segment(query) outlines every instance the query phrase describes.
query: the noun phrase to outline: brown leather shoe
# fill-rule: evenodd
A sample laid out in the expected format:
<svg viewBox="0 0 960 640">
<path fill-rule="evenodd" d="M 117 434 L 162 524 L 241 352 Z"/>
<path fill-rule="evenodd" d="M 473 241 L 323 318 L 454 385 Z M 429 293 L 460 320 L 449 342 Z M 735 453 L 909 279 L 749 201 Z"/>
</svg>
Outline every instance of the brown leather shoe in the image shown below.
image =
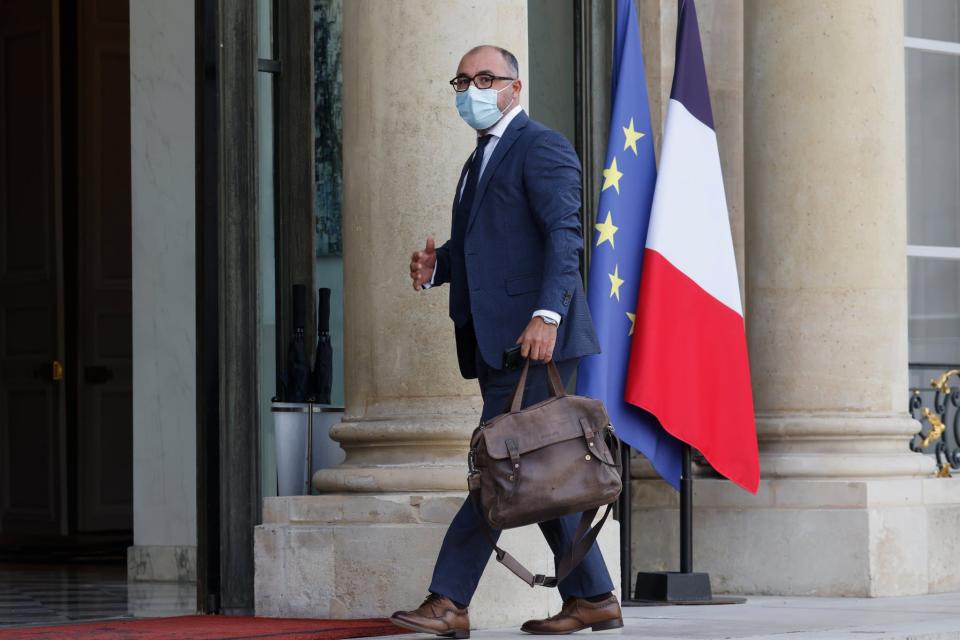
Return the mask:
<svg viewBox="0 0 960 640">
<path fill-rule="evenodd" d="M 543 620 L 529 620 L 522 625 L 521 630 L 526 633 L 548 635 L 573 633 L 589 627 L 594 631 L 614 629 L 623 627 L 622 615 L 618 600 L 613 594 L 608 598 L 599 602 L 591 602 L 583 598 L 569 598 L 565 601 L 560 613 Z"/>
<path fill-rule="evenodd" d="M 390 619 L 392 623 L 403 628 L 424 633 L 429 633 L 445 637 L 460 639 L 470 638 L 470 628 L 467 610 L 458 608 L 446 597 L 436 594 L 430 594 L 417 610 L 395 612 Z"/>
</svg>

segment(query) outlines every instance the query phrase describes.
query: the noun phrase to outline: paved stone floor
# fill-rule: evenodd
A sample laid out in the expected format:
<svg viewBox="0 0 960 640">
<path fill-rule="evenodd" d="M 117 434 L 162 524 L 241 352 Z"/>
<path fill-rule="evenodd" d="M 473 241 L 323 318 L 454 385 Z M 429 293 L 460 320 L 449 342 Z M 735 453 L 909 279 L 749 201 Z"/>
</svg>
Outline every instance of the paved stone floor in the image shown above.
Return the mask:
<svg viewBox="0 0 960 640">
<path fill-rule="evenodd" d="M 578 635 L 600 639 L 607 636 L 619 636 L 649 640 L 672 639 L 707 640 L 721 639 L 834 640 L 945 640 L 960 639 L 960 593 L 909 597 L 864 599 L 852 598 L 806 598 L 750 597 L 745 605 L 624 608 L 625 629 L 596 633 L 584 631 Z M 514 629 L 474 631 L 471 636 L 476 639 L 505 640 L 511 638 L 532 638 Z M 397 636 L 423 639 L 429 636 Z"/>
<path fill-rule="evenodd" d="M 195 613 L 196 589 L 194 584 L 158 583 L 127 583 L 125 566 L 45 565 L 18 565 L 0 564 L 0 628 L 27 625 L 66 623 L 89 620 L 131 617 L 148 617 Z"/>
<path fill-rule="evenodd" d="M 624 608 L 625 629 L 598 633 L 582 632 L 580 636 L 593 637 L 618 636 L 651 640 L 672 639 L 702 640 L 771 638 L 781 640 L 935 640 L 960 639 L 960 593 L 873 599 L 752 597 L 743 605 L 676 607 L 646 607 Z M 124 567 L 45 566 L 39 565 L 0 565 L 0 628 L 27 625 L 50 624 L 99 619 L 182 615 L 195 612 L 195 585 L 164 583 L 127 583 Z M 473 631 L 473 638 L 496 640 L 531 638 L 515 629 Z M 427 635 L 395 636 L 425 639 Z"/>
</svg>

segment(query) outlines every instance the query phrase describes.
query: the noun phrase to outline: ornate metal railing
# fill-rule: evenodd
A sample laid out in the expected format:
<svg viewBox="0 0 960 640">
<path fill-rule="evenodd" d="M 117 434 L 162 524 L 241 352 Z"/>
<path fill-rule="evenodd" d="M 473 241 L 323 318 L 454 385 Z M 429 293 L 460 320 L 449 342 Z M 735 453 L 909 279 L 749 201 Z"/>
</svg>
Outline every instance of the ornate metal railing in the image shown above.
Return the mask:
<svg viewBox="0 0 960 640">
<path fill-rule="evenodd" d="M 911 415 L 921 423 L 921 430 L 911 438 L 910 447 L 912 451 L 924 453 L 933 453 L 936 459 L 938 477 L 950 477 L 952 471 L 960 471 L 960 388 L 951 387 L 950 382 L 953 377 L 960 384 L 960 369 L 950 369 L 931 381 L 933 393 L 933 407 L 924 406 L 922 390 L 912 389 L 909 408 Z"/>
</svg>

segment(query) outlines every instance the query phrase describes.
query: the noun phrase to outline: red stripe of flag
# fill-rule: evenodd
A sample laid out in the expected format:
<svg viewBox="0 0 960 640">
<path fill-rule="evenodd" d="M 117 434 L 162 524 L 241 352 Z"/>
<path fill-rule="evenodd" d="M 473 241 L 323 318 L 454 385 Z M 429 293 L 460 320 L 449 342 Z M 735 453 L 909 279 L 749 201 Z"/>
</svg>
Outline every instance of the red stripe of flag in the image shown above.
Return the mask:
<svg viewBox="0 0 960 640">
<path fill-rule="evenodd" d="M 635 329 L 625 392 L 626 400 L 654 414 L 669 433 L 700 451 L 717 472 L 749 491 L 756 493 L 759 483 L 759 464 L 749 366 L 743 317 L 713 297 L 656 251 L 645 249 Z"/>
</svg>

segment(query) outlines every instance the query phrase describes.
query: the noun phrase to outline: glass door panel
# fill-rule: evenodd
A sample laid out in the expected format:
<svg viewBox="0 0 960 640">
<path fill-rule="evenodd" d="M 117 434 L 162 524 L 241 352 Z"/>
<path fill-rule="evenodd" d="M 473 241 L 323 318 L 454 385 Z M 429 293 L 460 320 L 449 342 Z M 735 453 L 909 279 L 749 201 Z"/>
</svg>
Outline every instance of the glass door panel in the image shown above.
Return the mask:
<svg viewBox="0 0 960 640">
<path fill-rule="evenodd" d="M 329 326 L 333 356 L 331 402 L 332 406 L 344 406 L 343 330 L 343 252 L 341 207 L 342 185 L 342 128 L 341 105 L 342 69 L 341 64 L 342 0 L 313 0 L 314 52 L 314 89 L 315 107 L 314 118 L 315 208 L 315 243 L 316 251 L 314 281 L 317 287 L 331 289 Z"/>
</svg>

